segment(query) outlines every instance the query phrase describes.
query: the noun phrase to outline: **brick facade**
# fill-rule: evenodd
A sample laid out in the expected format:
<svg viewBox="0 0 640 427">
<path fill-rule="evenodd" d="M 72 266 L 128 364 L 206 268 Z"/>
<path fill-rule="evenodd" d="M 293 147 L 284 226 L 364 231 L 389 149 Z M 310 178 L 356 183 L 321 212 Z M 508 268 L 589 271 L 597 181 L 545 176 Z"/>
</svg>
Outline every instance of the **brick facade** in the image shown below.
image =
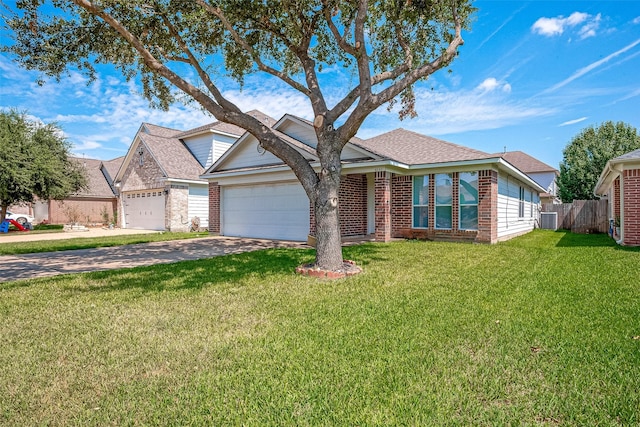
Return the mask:
<svg viewBox="0 0 640 427">
<path fill-rule="evenodd" d="M 355 236 L 367 234 L 367 179 L 365 174 L 354 174 L 341 177 L 341 185 L 339 191 L 339 217 L 341 232 L 341 236 Z"/>
<path fill-rule="evenodd" d="M 165 207 L 165 228 L 171 232 L 188 232 L 191 224 L 188 214 L 189 185 L 180 184 L 171 184 L 170 188 L 166 197 Z"/>
<path fill-rule="evenodd" d="M 614 218 L 621 218 L 621 206 L 620 202 L 621 198 L 620 196 L 621 194 L 620 177 L 615 179 L 613 186 L 614 189 L 613 194 L 613 212 Z"/>
<path fill-rule="evenodd" d="M 485 243 L 496 243 L 498 239 L 498 172 L 491 170 L 483 170 L 478 172 L 478 234 L 475 241 Z"/>
<path fill-rule="evenodd" d="M 623 171 L 623 207 L 624 211 L 622 229 L 623 227 L 623 244 L 630 246 L 640 246 L 640 169 L 632 169 Z"/>
<path fill-rule="evenodd" d="M 375 241 L 388 242 L 391 238 L 391 181 L 392 173 L 385 171 L 377 171 L 375 174 Z"/>
<path fill-rule="evenodd" d="M 478 171 L 478 230 L 459 230 L 459 173 L 451 173 L 452 181 L 452 229 L 435 229 L 435 174 L 429 174 L 429 208 L 427 228 L 413 228 L 412 222 L 413 212 L 413 176 L 396 175 L 388 171 L 374 172 L 375 211 L 375 241 L 387 242 L 393 238 L 415 238 L 419 239 L 494 243 L 498 241 L 497 230 L 498 172 L 491 170 Z M 367 174 L 353 174 L 342 177 L 340 192 L 339 218 L 342 236 L 366 235 L 368 226 Z M 210 182 L 209 187 L 209 232 L 220 233 L 221 190 L 217 182 Z M 314 209 L 310 203 L 310 234 L 315 235 Z"/>
<path fill-rule="evenodd" d="M 209 185 L 209 233 L 219 234 L 221 229 L 220 216 L 221 209 L 220 198 L 221 194 L 220 187 L 217 182 L 210 182 Z"/>
</svg>

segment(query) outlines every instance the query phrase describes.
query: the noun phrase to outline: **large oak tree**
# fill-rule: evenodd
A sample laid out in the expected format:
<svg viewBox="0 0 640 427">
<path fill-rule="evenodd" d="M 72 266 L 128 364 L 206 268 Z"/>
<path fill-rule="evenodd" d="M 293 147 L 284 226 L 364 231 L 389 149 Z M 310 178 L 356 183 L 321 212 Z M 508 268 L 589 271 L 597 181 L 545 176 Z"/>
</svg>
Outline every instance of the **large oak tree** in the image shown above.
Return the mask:
<svg viewBox="0 0 640 427">
<path fill-rule="evenodd" d="M 23 0 L 16 3 L 15 15 L 8 20 L 13 36 L 13 45 L 6 47 L 24 67 L 58 77 L 71 65 L 95 77 L 95 64 L 111 63 L 128 78 L 140 77 L 147 97 L 156 107 L 167 108 L 181 92 L 197 102 L 217 119 L 240 126 L 256 137 L 264 148 L 280 158 L 293 170 L 314 206 L 317 238 L 316 266 L 328 270 L 341 270 L 343 266 L 338 215 L 338 192 L 341 170 L 340 154 L 344 146 L 356 133 L 368 115 L 382 105 L 401 101 L 400 117 L 415 116 L 413 85 L 451 63 L 463 41 L 461 33 L 469 24 L 473 10 L 470 0 L 189 0 L 52 0 Z M 305 159 L 260 121 L 242 111 L 223 95 L 225 81 L 217 71 L 222 60 L 226 74 L 241 84 L 247 75 L 258 73 L 274 76 L 309 99 L 313 111 L 320 170 L 317 174 Z M 324 68 L 336 65 L 354 75 L 352 87 L 345 88 L 342 98 L 329 105 L 328 95 L 336 96 L 322 88 L 319 73 Z"/>
<path fill-rule="evenodd" d="M 13 110 L 0 112 L 0 218 L 4 219 L 8 207 L 13 204 L 33 202 L 36 197 L 42 200 L 56 199 L 60 200 L 86 187 L 87 181 L 86 172 L 81 164 L 69 157 L 70 144 L 63 135 L 61 129 L 54 124 L 46 125 L 27 118 L 26 114 Z"/>
</svg>

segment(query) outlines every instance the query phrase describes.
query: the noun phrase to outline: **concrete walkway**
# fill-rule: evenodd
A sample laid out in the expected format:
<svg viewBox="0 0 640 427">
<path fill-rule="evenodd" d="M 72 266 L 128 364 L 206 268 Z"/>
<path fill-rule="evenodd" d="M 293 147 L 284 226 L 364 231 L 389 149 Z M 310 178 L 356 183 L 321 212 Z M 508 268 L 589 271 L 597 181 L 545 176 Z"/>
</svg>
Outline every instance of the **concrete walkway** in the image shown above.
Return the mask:
<svg viewBox="0 0 640 427">
<path fill-rule="evenodd" d="M 270 248 L 309 248 L 305 243 L 295 242 L 223 237 L 216 236 L 183 240 L 168 241 L 103 248 L 4 256 L 0 256 L 0 282 L 51 276 L 63 274 L 86 272 L 125 268 L 200 259 Z"/>
</svg>

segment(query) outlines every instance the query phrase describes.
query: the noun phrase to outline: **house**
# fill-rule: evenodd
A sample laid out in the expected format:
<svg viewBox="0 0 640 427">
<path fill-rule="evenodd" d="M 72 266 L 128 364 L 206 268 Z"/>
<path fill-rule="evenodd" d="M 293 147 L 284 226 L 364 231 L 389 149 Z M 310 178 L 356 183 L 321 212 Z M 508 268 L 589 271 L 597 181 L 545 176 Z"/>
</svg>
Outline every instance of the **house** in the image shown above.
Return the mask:
<svg viewBox="0 0 640 427">
<path fill-rule="evenodd" d="M 117 193 L 112 178 L 120 166 L 124 158 L 120 157 L 109 161 L 74 157 L 73 159 L 84 166 L 88 179 L 87 188 L 62 200 L 36 201 L 33 205 L 33 215 L 37 222 L 46 222 L 58 224 L 79 222 L 85 224 L 101 224 L 115 220 L 117 209 Z"/>
<path fill-rule="evenodd" d="M 114 184 L 119 193 L 118 213 L 120 226 L 126 228 L 177 231 L 189 231 L 198 217 L 200 227 L 205 229 L 209 226 L 208 183 L 199 176 L 231 146 L 244 131 L 239 127 L 221 122 L 214 122 L 197 128 L 185 131 L 144 123 L 140 126 L 114 179 Z M 251 112 L 261 117 L 263 113 Z"/>
<path fill-rule="evenodd" d="M 613 234 L 619 244 L 630 246 L 640 246 L 640 148 L 608 161 L 598 180 L 593 193 L 602 197 L 607 197 L 609 201 L 609 214 L 611 219 L 618 223 L 619 232 Z"/>
<path fill-rule="evenodd" d="M 392 238 L 416 238 L 494 243 L 528 232 L 536 226 L 539 212 L 539 193 L 546 190 L 501 156 L 490 154 L 402 129 L 398 129 L 366 140 L 355 138 L 345 145 L 342 155 L 342 176 L 339 211 L 342 237 L 372 235 L 376 241 L 388 241 Z M 305 241 L 314 231 L 313 209 L 305 192 L 288 166 L 275 156 L 262 148 L 254 136 L 245 132 L 201 177 L 209 181 L 209 231 L 223 235 Z M 299 152 L 319 171 L 319 162 L 315 150 L 317 141 L 312 123 L 288 114 L 272 125 L 273 130 Z"/>
<path fill-rule="evenodd" d="M 541 203 L 550 203 L 557 204 L 561 202 L 558 196 L 557 181 L 559 174 L 558 170 L 521 151 L 511 151 L 500 154 L 503 158 L 523 172 L 530 176 L 537 183 L 545 189 L 540 195 Z"/>
</svg>

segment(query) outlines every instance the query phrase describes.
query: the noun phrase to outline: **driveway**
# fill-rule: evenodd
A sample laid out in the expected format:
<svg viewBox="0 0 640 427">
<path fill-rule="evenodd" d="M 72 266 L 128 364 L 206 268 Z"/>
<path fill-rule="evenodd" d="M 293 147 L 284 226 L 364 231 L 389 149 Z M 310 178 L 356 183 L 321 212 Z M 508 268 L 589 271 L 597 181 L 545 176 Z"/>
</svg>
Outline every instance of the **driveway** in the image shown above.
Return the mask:
<svg viewBox="0 0 640 427">
<path fill-rule="evenodd" d="M 215 236 L 200 238 L 129 245 L 113 247 L 18 255 L 0 256 L 0 282 L 51 276 L 62 274 L 89 272 L 133 267 L 200 259 L 270 248 L 309 248 L 305 243 Z"/>
</svg>

